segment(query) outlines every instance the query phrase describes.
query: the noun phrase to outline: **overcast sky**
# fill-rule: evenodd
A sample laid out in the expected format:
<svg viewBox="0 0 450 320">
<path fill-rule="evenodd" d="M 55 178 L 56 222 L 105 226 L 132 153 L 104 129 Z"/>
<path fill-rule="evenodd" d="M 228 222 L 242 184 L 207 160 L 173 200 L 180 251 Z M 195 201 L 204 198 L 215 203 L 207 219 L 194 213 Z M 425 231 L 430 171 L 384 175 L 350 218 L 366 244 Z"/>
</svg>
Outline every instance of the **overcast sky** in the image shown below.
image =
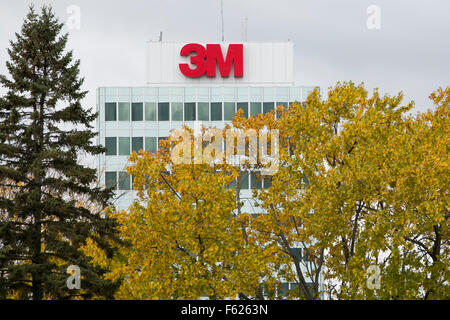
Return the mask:
<svg viewBox="0 0 450 320">
<path fill-rule="evenodd" d="M 295 80 L 297 85 L 317 85 L 325 89 L 339 81 L 364 82 L 368 89 L 379 88 L 382 93 L 394 94 L 403 90 L 407 100 L 415 100 L 417 110 L 424 111 L 431 107 L 428 97 L 431 92 L 440 86 L 450 86 L 450 0 L 257 0 L 224 0 L 224 10 L 225 40 L 242 41 L 242 20 L 248 16 L 247 35 L 249 41 L 284 41 L 289 39 L 294 42 L 295 58 Z M 52 5 L 59 19 L 65 22 L 69 16 L 66 9 L 73 4 L 81 9 L 81 29 L 64 29 L 70 33 L 69 46 L 81 61 L 81 71 L 86 80 L 84 88 L 90 91 L 85 103 L 90 106 L 95 107 L 95 89 L 100 86 L 145 86 L 145 44 L 147 40 L 158 40 L 159 31 L 163 31 L 163 41 L 221 41 L 220 0 L 129 0 L 125 1 L 111 0 L 62 0 L 54 1 L 0 0 L 0 73 L 6 74 L 5 61 L 9 58 L 6 49 L 23 22 L 29 4 L 33 2 L 37 8 L 46 3 Z M 377 5 L 381 11 L 380 30 L 368 30 L 366 22 L 370 15 L 366 11 L 370 5 Z"/>
</svg>

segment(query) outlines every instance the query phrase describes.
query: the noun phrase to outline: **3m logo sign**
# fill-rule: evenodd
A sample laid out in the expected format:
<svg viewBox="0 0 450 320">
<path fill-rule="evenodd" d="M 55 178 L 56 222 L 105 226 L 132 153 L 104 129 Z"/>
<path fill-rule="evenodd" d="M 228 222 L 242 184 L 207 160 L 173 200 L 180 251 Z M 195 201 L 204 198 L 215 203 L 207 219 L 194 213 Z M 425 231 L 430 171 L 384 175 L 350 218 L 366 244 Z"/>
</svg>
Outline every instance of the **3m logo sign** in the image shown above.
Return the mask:
<svg viewBox="0 0 450 320">
<path fill-rule="evenodd" d="M 216 77 L 216 66 L 218 67 L 221 77 L 228 77 L 232 67 L 234 64 L 234 77 L 243 77 L 243 44 L 229 44 L 225 60 L 224 58 L 220 44 L 207 44 L 206 48 L 202 45 L 194 43 L 186 44 L 181 50 L 179 55 L 184 56 L 190 56 L 190 63 L 196 67 L 192 69 L 189 64 L 185 63 L 179 64 L 180 71 L 184 75 L 191 78 L 197 78 L 202 76 L 206 73 L 206 77 Z"/>
</svg>

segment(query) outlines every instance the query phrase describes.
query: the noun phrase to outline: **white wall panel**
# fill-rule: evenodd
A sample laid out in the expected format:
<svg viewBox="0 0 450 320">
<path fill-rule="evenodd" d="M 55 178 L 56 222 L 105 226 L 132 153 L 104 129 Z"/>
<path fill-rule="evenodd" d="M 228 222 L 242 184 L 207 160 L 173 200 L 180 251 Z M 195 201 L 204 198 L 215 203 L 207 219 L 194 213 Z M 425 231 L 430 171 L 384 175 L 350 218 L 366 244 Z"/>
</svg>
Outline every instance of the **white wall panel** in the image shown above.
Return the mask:
<svg viewBox="0 0 450 320">
<path fill-rule="evenodd" d="M 188 43 L 184 42 L 147 42 L 147 64 L 146 68 L 147 78 L 147 85 L 169 86 L 170 85 L 196 86 L 203 85 L 211 86 L 260 85 L 273 85 L 278 86 L 294 84 L 293 71 L 293 42 L 243 42 L 243 60 L 244 76 L 241 78 L 234 78 L 232 68 L 229 78 L 222 78 L 218 72 L 216 78 L 208 78 L 206 75 L 199 78 L 190 78 L 183 75 L 179 69 L 179 63 L 189 63 L 189 57 L 183 57 L 179 54 L 182 47 Z M 228 48 L 228 44 L 241 42 L 225 42 L 220 44 L 225 59 Z M 207 43 L 199 43 L 205 46 Z"/>
</svg>

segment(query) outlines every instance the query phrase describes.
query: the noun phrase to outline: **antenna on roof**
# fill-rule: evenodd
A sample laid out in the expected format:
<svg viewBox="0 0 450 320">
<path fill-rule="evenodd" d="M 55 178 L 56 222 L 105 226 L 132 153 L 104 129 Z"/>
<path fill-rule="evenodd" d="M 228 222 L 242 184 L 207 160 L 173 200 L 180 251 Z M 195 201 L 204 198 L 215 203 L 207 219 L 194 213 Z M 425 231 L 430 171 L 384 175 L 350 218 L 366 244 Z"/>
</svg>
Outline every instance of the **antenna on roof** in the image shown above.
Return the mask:
<svg viewBox="0 0 450 320">
<path fill-rule="evenodd" d="M 221 0 L 221 20 L 222 36 L 222 43 L 224 40 L 224 25 L 223 10 L 223 0 Z"/>
<path fill-rule="evenodd" d="M 161 31 L 160 30 L 159 38 L 159 42 L 162 42 L 162 36 L 163 32 Z"/>
</svg>

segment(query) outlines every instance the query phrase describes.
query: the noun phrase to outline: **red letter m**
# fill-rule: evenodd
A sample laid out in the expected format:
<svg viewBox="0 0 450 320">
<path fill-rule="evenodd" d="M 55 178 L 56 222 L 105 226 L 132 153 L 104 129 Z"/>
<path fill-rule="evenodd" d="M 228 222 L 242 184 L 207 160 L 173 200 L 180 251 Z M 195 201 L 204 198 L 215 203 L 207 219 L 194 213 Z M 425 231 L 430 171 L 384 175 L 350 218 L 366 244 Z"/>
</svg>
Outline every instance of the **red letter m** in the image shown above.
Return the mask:
<svg viewBox="0 0 450 320">
<path fill-rule="evenodd" d="M 224 60 L 220 44 L 207 44 L 207 57 L 206 66 L 207 64 L 206 72 L 208 77 L 216 77 L 216 63 L 219 68 L 220 73 L 222 77 L 229 77 L 230 71 L 234 61 L 234 77 L 243 77 L 243 44 L 229 44 L 228 50 L 225 61 Z"/>
</svg>

